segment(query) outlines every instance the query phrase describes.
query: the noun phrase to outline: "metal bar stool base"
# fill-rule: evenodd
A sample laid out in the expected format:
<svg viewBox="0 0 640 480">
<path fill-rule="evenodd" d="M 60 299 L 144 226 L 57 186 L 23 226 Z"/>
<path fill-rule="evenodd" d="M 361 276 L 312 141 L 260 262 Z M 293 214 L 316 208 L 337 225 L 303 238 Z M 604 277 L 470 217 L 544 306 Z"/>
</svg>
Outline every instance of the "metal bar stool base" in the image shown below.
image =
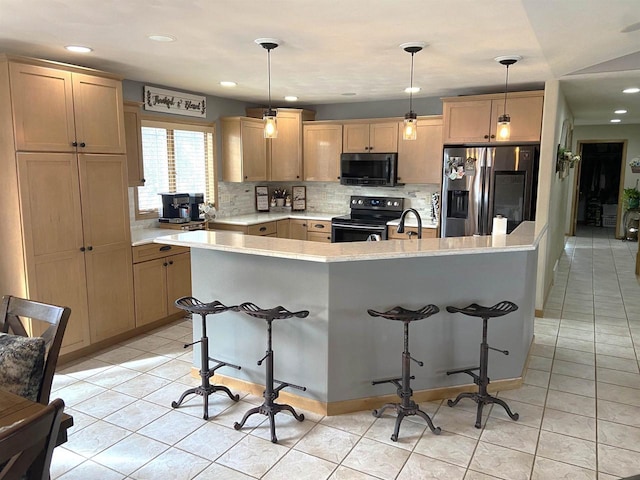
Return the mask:
<svg viewBox="0 0 640 480">
<path fill-rule="evenodd" d="M 474 303 L 464 308 L 447 307 L 447 311 L 451 313 L 460 313 L 469 316 L 482 318 L 483 322 L 483 329 L 480 358 L 480 366 L 472 368 L 464 368 L 447 371 L 447 375 L 462 373 L 470 375 L 478 386 L 478 392 L 465 392 L 461 393 L 453 400 L 447 400 L 448 407 L 454 407 L 461 400 L 465 398 L 473 400 L 477 405 L 475 428 L 481 429 L 482 415 L 484 406 L 490 404 L 497 404 L 503 407 L 510 418 L 516 422 L 519 418 L 519 414 L 512 412 L 506 402 L 489 394 L 487 390 L 490 380 L 488 376 L 488 350 L 493 349 L 508 356 L 509 352 L 490 347 L 487 342 L 488 319 L 502 316 L 517 310 L 518 306 L 508 301 L 503 301 L 491 307 L 484 307 Z M 478 374 L 473 372 L 479 370 Z"/>
<path fill-rule="evenodd" d="M 409 333 L 408 328 L 410 322 L 423 319 L 439 312 L 439 308 L 434 305 L 428 305 L 416 311 L 408 310 L 398 306 L 386 312 L 379 312 L 372 310 L 368 310 L 369 315 L 381 317 L 390 320 L 402 321 L 404 325 L 404 348 L 402 356 L 402 376 L 398 378 L 372 381 L 372 385 L 391 383 L 397 387 L 397 394 L 402 403 L 387 403 L 380 408 L 372 411 L 374 417 L 380 418 L 386 409 L 394 409 L 397 415 L 393 434 L 390 437 L 393 442 L 397 441 L 401 423 L 405 417 L 416 415 L 424 419 L 432 432 L 438 436 L 441 432 L 441 427 L 435 427 L 429 415 L 423 411 L 419 407 L 411 398 L 413 392 L 409 382 L 416 377 L 411 375 L 410 366 L 411 361 L 415 361 L 421 367 L 423 363 L 411 357 L 409 350 Z"/>
<path fill-rule="evenodd" d="M 274 379 L 274 352 L 272 348 L 272 322 L 276 319 L 282 319 L 295 317 L 304 318 L 308 316 L 308 311 L 291 312 L 280 306 L 270 309 L 262 309 L 247 301 L 234 309 L 255 318 L 264 319 L 267 323 L 267 348 L 265 356 L 256 363 L 260 366 L 264 360 L 266 377 L 265 388 L 263 393 L 264 401 L 260 406 L 252 408 L 245 413 L 241 421 L 234 423 L 234 429 L 240 430 L 251 416 L 255 414 L 262 414 L 269 418 L 271 443 L 278 443 L 275 428 L 275 415 L 284 411 L 290 412 L 296 420 L 302 422 L 305 418 L 303 414 L 298 414 L 291 405 L 275 403 L 280 391 L 288 386 L 305 392 L 307 388 Z M 274 388 L 274 383 L 280 384 Z"/>
</svg>

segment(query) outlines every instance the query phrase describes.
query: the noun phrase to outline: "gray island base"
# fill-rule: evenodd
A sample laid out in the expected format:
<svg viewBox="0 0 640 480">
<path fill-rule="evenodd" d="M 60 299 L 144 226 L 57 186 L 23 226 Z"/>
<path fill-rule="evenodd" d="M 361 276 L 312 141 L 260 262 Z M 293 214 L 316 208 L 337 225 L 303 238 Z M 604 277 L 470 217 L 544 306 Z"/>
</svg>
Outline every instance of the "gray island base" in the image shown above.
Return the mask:
<svg viewBox="0 0 640 480">
<path fill-rule="evenodd" d="M 397 305 L 414 310 L 432 302 L 442 310 L 431 317 L 410 324 L 410 353 L 425 365 L 412 367 L 414 399 L 420 401 L 454 397 L 458 392 L 476 389 L 466 374 L 447 376 L 445 371 L 478 365 L 483 320 L 445 312 L 446 305 L 462 307 L 474 302 L 488 307 L 506 299 L 520 306 L 516 312 L 489 321 L 489 345 L 511 352 L 508 356 L 490 352 L 489 375 L 493 391 L 519 387 L 533 336 L 537 243 L 533 222 L 524 223 L 509 236 L 384 241 L 328 244 L 210 231 L 194 231 L 158 238 L 155 242 L 191 247 L 193 296 L 205 302 L 218 300 L 229 306 L 251 301 L 263 309 L 281 305 L 291 311 L 309 310 L 309 317 L 278 320 L 273 322 L 273 343 L 276 379 L 307 387 L 306 392 L 282 390 L 280 398 L 294 406 L 329 415 L 378 407 L 397 396 L 392 384 L 372 386 L 372 380 L 400 376 L 403 345 L 403 323 L 369 316 L 366 309 L 385 311 Z M 261 394 L 264 387 L 264 368 L 256 364 L 266 351 L 266 327 L 264 322 L 235 311 L 209 317 L 210 357 L 242 366 L 242 370 L 220 369 L 213 380 L 238 390 Z M 200 354 L 196 345 L 193 372 L 198 375 Z M 200 338 L 199 322 L 194 322 L 194 339 Z"/>
</svg>

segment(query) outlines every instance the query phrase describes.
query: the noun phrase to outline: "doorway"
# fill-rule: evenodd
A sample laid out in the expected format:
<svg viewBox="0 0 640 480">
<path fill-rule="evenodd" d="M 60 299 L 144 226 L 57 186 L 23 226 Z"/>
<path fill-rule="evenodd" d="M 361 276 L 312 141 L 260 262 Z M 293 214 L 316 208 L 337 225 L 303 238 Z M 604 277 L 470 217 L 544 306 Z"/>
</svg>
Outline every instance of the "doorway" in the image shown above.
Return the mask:
<svg viewBox="0 0 640 480">
<path fill-rule="evenodd" d="M 574 184 L 572 222 L 572 235 L 575 235 L 576 226 L 588 226 L 612 229 L 616 238 L 621 238 L 620 219 L 622 214 L 621 195 L 624 178 L 623 160 L 626 155 L 626 141 L 580 141 L 578 147 L 581 157 L 575 177 Z"/>
</svg>

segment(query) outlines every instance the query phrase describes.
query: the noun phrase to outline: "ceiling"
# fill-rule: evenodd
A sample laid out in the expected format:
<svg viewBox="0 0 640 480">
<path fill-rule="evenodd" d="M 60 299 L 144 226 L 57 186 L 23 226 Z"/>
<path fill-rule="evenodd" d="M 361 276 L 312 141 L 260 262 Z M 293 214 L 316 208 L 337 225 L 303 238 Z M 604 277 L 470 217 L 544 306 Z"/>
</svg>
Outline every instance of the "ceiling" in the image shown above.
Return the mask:
<svg viewBox="0 0 640 480">
<path fill-rule="evenodd" d="M 637 0 L 493 0 L 486 2 L 474 0 L 246 0 L 240 1 L 207 0 L 0 0 L 0 52 L 25 55 L 83 65 L 123 75 L 127 79 L 261 104 L 267 103 L 267 52 L 253 42 L 257 37 L 279 38 L 280 46 L 271 53 L 271 76 L 273 104 L 282 106 L 284 95 L 297 95 L 301 105 L 407 99 L 403 89 L 409 85 L 410 56 L 398 46 L 404 42 L 423 41 L 428 45 L 415 56 L 414 85 L 422 88 L 413 98 L 500 92 L 504 91 L 505 68 L 493 60 L 496 56 L 516 54 L 524 58 L 509 69 L 509 90 L 542 88 L 547 80 L 560 79 L 577 124 L 607 124 L 616 108 L 626 108 L 628 113 L 620 116 L 622 123 L 640 123 L 640 95 L 622 95 L 622 88 L 640 85 L 640 11 Z M 72 54 L 62 48 L 70 44 L 89 45 L 94 51 L 88 54 Z M 164 43 L 148 40 L 149 33 L 175 36 L 176 42 Z M 220 80 L 234 80 L 238 85 L 232 89 L 219 86 Z"/>
</svg>

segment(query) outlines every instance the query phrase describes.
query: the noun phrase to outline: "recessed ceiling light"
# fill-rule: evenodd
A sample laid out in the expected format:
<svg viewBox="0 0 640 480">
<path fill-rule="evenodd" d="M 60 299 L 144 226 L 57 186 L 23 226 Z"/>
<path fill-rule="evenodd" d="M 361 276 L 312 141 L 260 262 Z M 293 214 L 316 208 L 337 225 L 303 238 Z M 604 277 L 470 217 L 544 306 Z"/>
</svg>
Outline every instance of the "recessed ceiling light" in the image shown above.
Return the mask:
<svg viewBox="0 0 640 480">
<path fill-rule="evenodd" d="M 611 118 L 610 123 L 620 123 L 621 121 L 622 120 L 615 118 L 617 119 L 612 119 Z"/>
<path fill-rule="evenodd" d="M 640 92 L 640 88 L 634 87 L 630 87 L 632 88 L 627 88 L 623 90 L 623 93 L 636 93 Z"/>
<path fill-rule="evenodd" d="M 406 93 L 416 93 L 420 91 L 422 89 L 419 87 L 408 87 L 403 91 Z"/>
<path fill-rule="evenodd" d="M 343 96 L 355 96 L 358 95 L 354 92 L 346 92 L 341 94 Z"/>
<path fill-rule="evenodd" d="M 626 114 L 627 112 L 627 110 L 625 109 L 619 109 L 614 111 L 615 114 Z"/>
<path fill-rule="evenodd" d="M 161 34 L 149 34 L 147 38 L 154 41 L 161 42 L 174 42 L 178 39 L 177 38 L 171 35 Z"/>
<path fill-rule="evenodd" d="M 220 85 L 224 87 L 229 87 L 227 88 L 236 87 L 237 85 L 237 83 L 232 81 L 220 81 Z"/>
<path fill-rule="evenodd" d="M 93 51 L 93 49 L 89 47 L 77 45 L 67 45 L 69 46 L 65 46 L 65 49 L 72 52 L 77 53 L 88 53 L 92 51 Z"/>
<path fill-rule="evenodd" d="M 294 102 L 298 100 L 298 97 L 296 96 L 286 96 L 285 95 L 284 100 L 291 102 Z"/>
</svg>

